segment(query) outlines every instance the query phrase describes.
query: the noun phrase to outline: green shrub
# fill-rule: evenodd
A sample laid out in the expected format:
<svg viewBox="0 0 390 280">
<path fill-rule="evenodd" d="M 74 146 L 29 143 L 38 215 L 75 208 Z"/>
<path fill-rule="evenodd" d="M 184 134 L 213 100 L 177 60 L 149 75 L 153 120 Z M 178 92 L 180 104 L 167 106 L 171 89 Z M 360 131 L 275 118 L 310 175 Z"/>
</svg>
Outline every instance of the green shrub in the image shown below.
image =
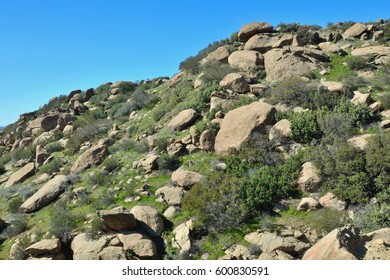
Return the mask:
<svg viewBox="0 0 390 280">
<path fill-rule="evenodd" d="M 19 213 L 20 211 L 20 206 L 22 205 L 23 201 L 21 197 L 20 196 L 16 196 L 9 201 L 8 205 L 8 209 L 9 213 L 14 213 L 12 214 Z"/>
<path fill-rule="evenodd" d="M 317 117 L 315 112 L 311 111 L 306 112 L 293 114 L 290 120 L 291 122 L 291 136 L 293 140 L 302 143 L 310 143 L 313 139 L 317 139 L 321 137 L 321 131 L 317 121 Z"/>
<path fill-rule="evenodd" d="M 310 90 L 308 86 L 308 82 L 305 81 L 299 78 L 290 78 L 292 79 L 287 79 L 280 82 L 272 89 L 270 91 L 270 99 L 271 103 L 275 104 L 280 102 L 286 104 L 290 106 L 301 106 L 306 107 L 310 100 L 309 94 L 311 90 Z"/>
<path fill-rule="evenodd" d="M 96 186 L 100 186 L 104 185 L 104 181 L 105 182 L 107 177 L 107 173 L 103 171 L 99 170 L 97 170 L 95 171 L 89 175 L 89 182 L 91 186 L 91 187 Z"/>
<path fill-rule="evenodd" d="M 60 108 L 62 104 L 66 104 L 67 96 L 65 95 L 60 95 L 60 96 L 53 98 L 46 104 L 39 109 L 38 111 L 38 115 L 44 116 L 45 115 L 50 111 L 59 109 Z"/>
<path fill-rule="evenodd" d="M 177 157 L 168 155 L 169 154 L 164 154 L 160 156 L 158 160 L 158 164 L 159 170 L 164 171 L 174 171 L 178 169 L 180 165 L 180 162 Z"/>
<path fill-rule="evenodd" d="M 320 116 L 317 120 L 321 131 L 323 136 L 322 139 L 323 143 L 332 144 L 336 141 L 341 139 L 345 141 L 353 135 L 354 131 L 354 121 L 351 116 L 347 114 L 339 113 L 335 113 L 328 111 Z"/>
<path fill-rule="evenodd" d="M 360 104 L 356 105 L 352 104 L 349 100 L 345 99 L 345 100 L 341 101 L 338 106 L 335 107 L 334 112 L 337 113 L 346 114 L 353 120 L 353 124 L 356 126 L 366 125 L 373 121 L 377 120 L 379 116 L 372 112 L 372 110 L 365 104 Z"/>
<path fill-rule="evenodd" d="M 382 104 L 383 108 L 386 110 L 390 109 L 390 92 L 384 92 L 382 93 L 377 95 L 378 99 Z"/>
<path fill-rule="evenodd" d="M 104 160 L 103 165 L 104 170 L 105 170 L 110 173 L 111 172 L 115 171 L 119 168 L 120 164 L 119 160 L 117 156 L 111 156 Z"/>
<path fill-rule="evenodd" d="M 25 231 L 27 228 L 27 218 L 25 214 L 12 214 L 8 217 L 8 221 L 10 225 L 1 233 L 1 236 L 6 239 L 14 237 Z"/>
<path fill-rule="evenodd" d="M 345 61 L 350 69 L 353 70 L 362 70 L 368 68 L 369 66 L 368 64 L 369 60 L 367 57 L 359 56 L 349 56 L 345 58 Z"/>
<path fill-rule="evenodd" d="M 48 144 L 45 147 L 46 150 L 51 154 L 51 153 L 58 152 L 64 150 L 64 147 L 59 143 L 57 142 L 53 142 Z"/>
<path fill-rule="evenodd" d="M 59 158 L 54 158 L 53 160 L 43 165 L 39 168 L 39 171 L 42 173 L 47 173 L 50 175 L 54 173 L 59 171 L 62 166 L 63 163 L 62 160 L 58 159 Z"/>
<path fill-rule="evenodd" d="M 229 64 L 223 64 L 213 61 L 208 61 L 208 62 L 204 64 L 199 68 L 201 68 L 201 72 L 203 72 L 202 81 L 205 83 L 217 82 L 218 83 L 228 74 L 236 72 L 236 69 L 231 67 Z"/>
<path fill-rule="evenodd" d="M 54 204 L 49 214 L 50 220 L 50 226 L 49 231 L 50 233 L 64 242 L 70 241 L 72 231 L 74 230 L 77 224 L 77 219 L 75 215 L 71 212 L 69 207 L 65 201 L 61 200 Z"/>
<path fill-rule="evenodd" d="M 96 240 L 100 238 L 103 232 L 107 230 L 107 229 L 103 221 L 103 220 L 96 216 L 96 217 L 93 218 L 89 225 L 89 226 L 85 232 L 88 239 L 92 240 Z"/>
</svg>

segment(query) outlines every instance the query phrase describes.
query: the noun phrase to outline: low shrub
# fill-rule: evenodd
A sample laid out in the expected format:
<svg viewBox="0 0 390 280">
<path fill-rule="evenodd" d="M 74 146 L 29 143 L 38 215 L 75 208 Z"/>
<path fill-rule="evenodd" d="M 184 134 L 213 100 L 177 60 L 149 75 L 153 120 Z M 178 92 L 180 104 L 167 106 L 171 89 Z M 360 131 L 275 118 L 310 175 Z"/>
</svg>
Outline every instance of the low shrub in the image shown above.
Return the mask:
<svg viewBox="0 0 390 280">
<path fill-rule="evenodd" d="M 367 57 L 359 56 L 349 56 L 345 58 L 345 61 L 350 69 L 353 70 L 361 70 L 365 69 L 369 67 L 369 60 Z"/>
<path fill-rule="evenodd" d="M 168 155 L 169 154 L 164 154 L 160 156 L 158 160 L 158 164 L 159 170 L 164 171 L 174 171 L 178 169 L 180 165 L 180 162 L 177 157 Z"/>
<path fill-rule="evenodd" d="M 290 120 L 291 122 L 291 136 L 293 140 L 297 142 L 306 144 L 311 142 L 312 140 L 320 138 L 322 134 L 319 125 L 318 125 L 316 113 L 312 111 L 308 111 L 306 112 L 293 114 Z"/>
<path fill-rule="evenodd" d="M 66 201 L 62 200 L 58 200 L 53 206 L 49 214 L 50 220 L 50 226 L 49 231 L 50 233 L 64 242 L 68 241 L 72 238 L 71 233 L 75 228 L 77 224 L 77 218 L 71 211 Z"/>
<path fill-rule="evenodd" d="M 231 73 L 236 72 L 236 69 L 231 67 L 229 64 L 221 64 L 217 62 L 213 61 L 209 61 L 201 66 L 201 71 L 203 74 L 202 79 L 204 83 L 216 82 L 219 83 L 227 74 Z"/>
</svg>

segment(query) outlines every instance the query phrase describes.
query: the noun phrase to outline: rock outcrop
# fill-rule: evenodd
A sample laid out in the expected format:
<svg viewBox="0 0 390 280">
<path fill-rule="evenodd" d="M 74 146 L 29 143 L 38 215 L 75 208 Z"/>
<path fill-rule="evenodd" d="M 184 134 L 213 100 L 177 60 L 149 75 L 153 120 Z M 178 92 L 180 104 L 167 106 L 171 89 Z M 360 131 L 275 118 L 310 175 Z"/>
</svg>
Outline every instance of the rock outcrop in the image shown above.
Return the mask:
<svg viewBox="0 0 390 280">
<path fill-rule="evenodd" d="M 134 216 L 130 211 L 125 209 L 122 207 L 118 207 L 110 210 L 100 210 L 97 212 L 98 216 L 102 219 L 104 223 L 107 227 L 116 231 L 122 231 L 134 229 L 137 225 L 137 224 L 136 220 Z"/>
<path fill-rule="evenodd" d="M 35 163 L 31 162 L 29 163 L 28 163 L 20 169 L 12 174 L 9 178 L 5 184 L 5 187 L 9 187 L 15 184 L 22 182 L 34 174 L 35 174 Z"/>
<path fill-rule="evenodd" d="M 164 223 L 161 216 L 158 211 L 154 208 L 149 206 L 144 206 L 138 205 L 134 207 L 129 211 L 133 214 L 135 219 L 136 219 L 138 224 L 145 230 L 145 232 L 151 236 L 160 236 L 164 230 Z"/>
<path fill-rule="evenodd" d="M 71 173 L 76 173 L 84 170 L 91 167 L 91 166 L 99 164 L 103 161 L 104 158 L 108 156 L 108 150 L 106 145 L 98 145 L 89 149 L 82 154 L 74 163 L 71 168 Z"/>
<path fill-rule="evenodd" d="M 176 116 L 168 123 L 167 127 L 172 130 L 180 131 L 184 129 L 189 127 L 196 119 L 198 115 L 196 111 L 193 109 L 189 109 L 181 111 L 177 116 Z"/>
<path fill-rule="evenodd" d="M 244 42 L 248 41 L 251 37 L 257 34 L 264 33 L 272 33 L 273 31 L 273 26 L 268 23 L 264 22 L 253 22 L 245 25 L 241 28 L 238 34 L 238 39 L 243 42 Z"/>
</svg>

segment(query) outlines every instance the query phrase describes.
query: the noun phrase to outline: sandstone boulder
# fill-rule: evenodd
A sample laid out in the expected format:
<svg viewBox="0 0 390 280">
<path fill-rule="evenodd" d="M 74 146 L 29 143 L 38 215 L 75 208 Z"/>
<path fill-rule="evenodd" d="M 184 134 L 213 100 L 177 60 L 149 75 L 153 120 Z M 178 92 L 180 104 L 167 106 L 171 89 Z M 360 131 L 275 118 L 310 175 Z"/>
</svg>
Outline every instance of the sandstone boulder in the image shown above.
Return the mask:
<svg viewBox="0 0 390 280">
<path fill-rule="evenodd" d="M 274 44 L 278 41 L 278 37 L 270 34 L 257 34 L 250 38 L 245 44 L 244 50 L 247 50 L 258 51 L 263 54 L 270 50 Z"/>
<path fill-rule="evenodd" d="M 190 189 L 194 184 L 198 183 L 203 179 L 202 175 L 195 172 L 184 170 L 183 168 L 179 168 L 174 172 L 172 174 L 171 179 L 173 183 L 180 187 L 182 187 L 185 189 Z"/>
<path fill-rule="evenodd" d="M 346 30 L 343 35 L 344 38 L 353 38 L 360 37 L 363 33 L 367 31 L 367 26 L 363 24 L 359 23 L 356 23 L 351 27 Z"/>
<path fill-rule="evenodd" d="M 353 252 L 354 247 L 360 238 L 359 233 L 357 229 L 351 226 L 347 226 L 342 228 L 334 230 L 320 240 L 313 246 L 308 250 L 304 253 L 303 260 L 356 260 L 356 258 L 352 252 Z"/>
<path fill-rule="evenodd" d="M 345 87 L 343 83 L 334 81 L 321 81 L 320 85 L 327 89 L 328 91 L 335 92 L 343 92 L 345 89 Z"/>
<path fill-rule="evenodd" d="M 229 57 L 231 53 L 230 49 L 226 46 L 221 46 L 214 51 L 208 54 L 206 57 L 202 62 L 203 63 L 210 61 L 214 61 L 220 63 L 228 63 L 228 57 Z"/>
<path fill-rule="evenodd" d="M 297 208 L 298 211 L 308 211 L 315 210 L 321 207 L 321 205 L 318 201 L 313 198 L 309 197 L 304 197 L 306 198 L 302 198 Z"/>
<path fill-rule="evenodd" d="M 183 155 L 185 152 L 185 146 L 180 142 L 174 142 L 176 143 L 169 144 L 167 147 L 167 151 L 168 155 L 172 156 L 176 156 L 177 157 Z"/>
<path fill-rule="evenodd" d="M 135 218 L 133 214 L 128 210 L 127 210 L 122 207 L 118 207 L 110 210 L 101 210 L 97 211 L 98 216 L 102 219 L 104 223 L 107 227 L 116 231 L 121 231 L 130 230 L 136 227 L 137 223 Z"/>
<path fill-rule="evenodd" d="M 99 239 L 95 240 L 91 239 L 84 233 L 78 235 L 72 240 L 71 244 L 71 248 L 73 252 L 73 260 L 99 260 L 99 255 L 101 251 L 105 248 L 109 241 L 109 239 L 105 236 L 100 237 Z"/>
<path fill-rule="evenodd" d="M 97 145 L 92 147 L 83 153 L 74 163 L 71 168 L 71 173 L 76 173 L 84 170 L 91 167 L 91 166 L 100 164 L 103 160 L 104 158 L 108 156 L 108 150 L 106 145 Z"/>
<path fill-rule="evenodd" d="M 35 155 L 36 153 L 35 160 L 36 164 L 40 165 L 44 163 L 46 159 L 50 156 L 50 153 L 44 148 L 40 145 L 37 145 Z"/>
<path fill-rule="evenodd" d="M 294 37 L 294 35 L 292 34 L 284 34 L 283 36 L 274 43 L 272 47 L 275 48 L 282 48 L 286 46 L 290 46 L 292 44 Z"/>
<path fill-rule="evenodd" d="M 123 234 L 119 234 L 118 236 L 119 240 L 123 243 L 123 247 L 125 251 L 130 252 L 141 258 L 147 258 L 145 259 L 153 258 L 157 256 L 157 251 L 155 243 L 146 236 L 139 233 L 133 233 Z"/>
<path fill-rule="evenodd" d="M 89 101 L 92 97 L 93 96 L 95 95 L 95 92 L 93 88 L 89 88 L 85 93 L 85 96 L 83 101 L 85 102 Z"/>
<path fill-rule="evenodd" d="M 390 47 L 386 46 L 382 46 L 381 45 L 377 46 L 372 46 L 360 48 L 358 48 L 352 51 L 351 54 L 354 56 L 363 56 L 372 55 L 389 56 L 390 54 Z"/>
<path fill-rule="evenodd" d="M 34 175 L 35 171 L 35 163 L 31 162 L 32 163 L 28 163 L 20 169 L 12 174 L 9 178 L 5 184 L 5 186 L 6 188 L 18 183 L 22 182 L 33 175 Z"/>
<path fill-rule="evenodd" d="M 125 251 L 122 247 L 112 246 L 107 246 L 109 247 L 105 247 L 99 254 L 99 259 L 102 260 L 126 260 L 126 256 Z"/>
<path fill-rule="evenodd" d="M 168 128 L 172 130 L 180 131 L 190 126 L 195 121 L 198 116 L 197 112 L 193 109 L 188 109 L 182 111 L 176 116 L 168 123 Z"/>
<path fill-rule="evenodd" d="M 247 41 L 253 36 L 260 33 L 272 33 L 273 31 L 273 27 L 269 23 L 263 22 L 253 22 L 245 25 L 241 28 L 238 34 L 238 39 L 243 42 Z"/>
<path fill-rule="evenodd" d="M 202 133 L 199 140 L 200 145 L 200 149 L 207 152 L 211 152 L 214 151 L 215 139 L 216 135 L 211 131 L 210 130 L 206 130 L 202 132 Z"/>
<path fill-rule="evenodd" d="M 53 239 L 45 239 L 35 243 L 31 245 L 25 249 L 25 252 L 31 255 L 35 256 L 46 255 L 44 254 L 54 255 L 60 253 L 61 249 L 61 242 L 59 239 L 55 238 Z"/>
<path fill-rule="evenodd" d="M 181 204 L 184 192 L 182 188 L 181 187 L 165 186 L 158 189 L 155 194 L 157 197 L 163 200 L 169 205 L 179 205 Z"/>
<path fill-rule="evenodd" d="M 291 123 L 290 121 L 286 119 L 282 119 L 274 125 L 271 129 L 269 133 L 269 139 L 270 141 L 284 139 L 289 137 L 291 132 Z"/>
<path fill-rule="evenodd" d="M 366 148 L 369 143 L 370 139 L 371 139 L 376 136 L 372 134 L 363 134 L 365 135 L 361 135 L 355 136 L 347 140 L 349 144 L 350 144 L 354 147 L 363 150 Z"/>
<path fill-rule="evenodd" d="M 345 210 L 347 205 L 346 202 L 340 200 L 332 193 L 329 192 L 323 196 L 319 199 L 319 202 L 323 207 L 328 208 L 329 208 L 340 211 Z"/>
<path fill-rule="evenodd" d="M 186 75 L 185 72 L 180 72 L 176 74 L 170 79 L 169 79 L 168 83 L 170 88 L 174 88 L 185 76 Z"/>
<path fill-rule="evenodd" d="M 132 213 L 137 221 L 138 224 L 151 236 L 160 236 L 164 230 L 164 223 L 162 218 L 158 211 L 154 208 L 149 206 L 144 206 L 138 205 L 134 207 L 133 207 L 130 212 Z"/>
<path fill-rule="evenodd" d="M 335 44 L 331 42 L 323 42 L 318 45 L 321 50 L 327 53 L 342 54 L 344 53 L 343 49 L 336 44 Z"/>
<path fill-rule="evenodd" d="M 243 71 L 250 71 L 257 67 L 257 66 L 261 66 L 264 65 L 264 59 L 260 52 L 245 50 L 241 50 L 243 51 L 236 51 L 231 54 L 228 59 L 229 65 L 234 68 L 238 68 Z"/>
<path fill-rule="evenodd" d="M 181 251 L 179 251 L 180 255 L 184 255 L 188 254 L 191 248 L 191 233 L 193 229 L 193 224 L 192 220 L 190 220 L 186 222 L 181 224 L 175 228 L 173 232 L 175 235 L 173 239 L 172 240 L 172 247 L 177 248 Z"/>
<path fill-rule="evenodd" d="M 302 165 L 302 170 L 300 174 L 300 176 L 298 180 L 298 184 L 302 190 L 302 191 L 307 192 L 315 192 L 319 187 L 321 182 L 321 178 L 319 175 L 317 170 L 312 162 L 307 162 Z"/>
<path fill-rule="evenodd" d="M 204 83 L 204 73 L 202 73 L 204 72 L 200 73 L 197 77 L 194 82 L 194 89 L 200 88 Z"/>
<path fill-rule="evenodd" d="M 50 203 L 60 195 L 66 188 L 69 184 L 69 181 L 66 175 L 58 175 L 49 181 L 44 185 L 21 205 L 20 208 L 23 212 L 32 212 L 40 209 Z"/>
<path fill-rule="evenodd" d="M 245 79 L 241 74 L 235 73 L 230 73 L 225 76 L 220 82 L 220 86 L 238 93 L 246 93 L 250 91 L 249 85 Z"/>
<path fill-rule="evenodd" d="M 366 240 L 363 251 L 364 255 L 363 259 L 368 260 L 390 260 L 390 251 L 388 248 L 390 245 L 390 228 L 383 228 L 367 234 L 362 237 Z"/>
<path fill-rule="evenodd" d="M 216 137 L 215 144 L 215 151 L 220 154 L 225 154 L 234 149 L 239 150 L 242 144 L 251 137 L 253 133 L 264 133 L 267 125 L 273 124 L 274 120 L 274 115 L 276 111 L 273 106 L 263 102 L 255 102 L 248 105 L 240 107 L 228 112 L 222 122 L 221 127 Z"/>
<path fill-rule="evenodd" d="M 371 98 L 370 93 L 364 94 L 358 91 L 354 91 L 354 96 L 351 101 L 354 105 L 363 104 L 369 104 L 371 100 Z"/>
</svg>

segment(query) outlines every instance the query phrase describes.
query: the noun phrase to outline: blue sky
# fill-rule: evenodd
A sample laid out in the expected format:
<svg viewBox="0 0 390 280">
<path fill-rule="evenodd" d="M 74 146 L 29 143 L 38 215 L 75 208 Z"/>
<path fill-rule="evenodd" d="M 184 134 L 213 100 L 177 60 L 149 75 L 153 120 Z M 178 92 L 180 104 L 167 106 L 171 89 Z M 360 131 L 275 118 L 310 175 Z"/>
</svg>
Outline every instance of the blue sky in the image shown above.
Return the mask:
<svg viewBox="0 0 390 280">
<path fill-rule="evenodd" d="M 325 27 L 328 22 L 348 21 L 374 21 L 380 18 L 389 18 L 390 4 L 386 1 L 373 1 L 371 6 L 358 1 L 259 1 L 201 0 L 197 1 L 157 0 L 128 1 L 122 0 L 0 0 L 0 126 L 16 121 L 21 113 L 36 110 L 50 99 L 61 94 L 68 94 L 71 90 L 95 87 L 108 81 L 129 80 L 135 81 L 165 75 L 170 76 L 177 72 L 179 63 L 187 57 L 195 54 L 210 43 L 228 37 L 246 23 L 254 21 L 265 21 L 273 24 L 298 22 L 304 24 L 319 24 Z"/>
</svg>

